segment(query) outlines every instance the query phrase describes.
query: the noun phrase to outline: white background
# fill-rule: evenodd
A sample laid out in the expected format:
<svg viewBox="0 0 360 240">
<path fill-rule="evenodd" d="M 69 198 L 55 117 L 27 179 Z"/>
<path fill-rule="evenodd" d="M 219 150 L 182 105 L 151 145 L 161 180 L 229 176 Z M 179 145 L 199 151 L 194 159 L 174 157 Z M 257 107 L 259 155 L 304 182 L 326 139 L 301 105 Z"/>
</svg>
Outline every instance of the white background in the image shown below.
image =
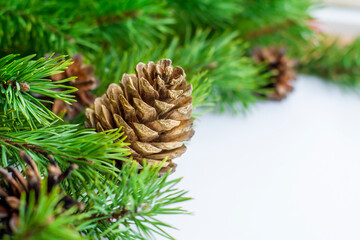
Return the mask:
<svg viewBox="0 0 360 240">
<path fill-rule="evenodd" d="M 187 153 L 178 161 L 179 166 L 173 177 L 185 176 L 180 186 L 190 191 L 189 195 L 195 199 L 183 205 L 194 215 L 162 218 L 179 228 L 181 231 L 170 231 L 179 240 L 205 239 L 284 240 L 345 240 L 360 239 L 360 97 L 352 93 L 345 92 L 337 86 L 328 84 L 319 79 L 301 76 L 295 83 L 295 91 L 283 102 L 258 103 L 247 116 L 215 115 L 205 115 L 197 122 L 196 133 L 189 145 Z"/>
<path fill-rule="evenodd" d="M 175 238 L 180 240 L 219 239 L 268 240 L 360 240 L 360 96 L 313 77 L 300 76 L 295 83 L 295 91 L 282 102 L 272 102 L 258 103 L 246 116 L 220 115 L 209 114 L 200 118 L 196 125 L 196 133 L 188 147 L 188 151 L 177 161 L 179 165 L 173 177 L 184 177 L 179 187 L 188 190 L 193 200 L 182 205 L 194 215 L 182 216 L 170 216 L 163 219 L 181 230 L 170 231 Z"/>
</svg>

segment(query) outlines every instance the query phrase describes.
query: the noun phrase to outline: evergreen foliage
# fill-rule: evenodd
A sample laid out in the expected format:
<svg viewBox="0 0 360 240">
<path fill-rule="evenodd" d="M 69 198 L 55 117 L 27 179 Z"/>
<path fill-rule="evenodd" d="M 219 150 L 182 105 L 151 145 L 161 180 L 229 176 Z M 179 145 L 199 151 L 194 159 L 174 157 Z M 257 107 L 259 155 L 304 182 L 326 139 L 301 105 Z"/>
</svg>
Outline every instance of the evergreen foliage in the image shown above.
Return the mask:
<svg viewBox="0 0 360 240">
<path fill-rule="evenodd" d="M 185 67 L 189 76 L 204 76 L 204 82 L 211 81 L 213 89 L 207 98 L 207 105 L 219 98 L 220 110 L 229 106 L 236 111 L 245 109 L 252 103 L 260 99 L 257 93 L 263 91 L 263 86 L 271 84 L 271 78 L 261 76 L 261 67 L 254 65 L 252 61 L 246 58 L 250 48 L 260 45 L 278 44 L 298 52 L 300 44 L 306 44 L 311 35 L 307 22 L 309 18 L 308 11 L 312 1 L 280 0 L 273 1 L 261 0 L 236 0 L 216 1 L 212 0 L 176 1 L 163 0 L 159 1 L 148 0 L 142 1 L 90 1 L 78 0 L 65 2 L 54 0 L 46 1 L 36 0 L 26 1 L 17 0 L 10 2 L 0 2 L 1 10 L 0 25 L 4 27 L 0 33 L 0 52 L 8 53 L 17 52 L 26 54 L 35 52 L 40 56 L 50 52 L 72 55 L 80 51 L 96 68 L 99 77 L 103 82 L 97 93 L 102 93 L 109 83 L 119 81 L 123 73 L 131 71 L 135 61 L 155 61 L 163 57 L 173 58 L 174 63 Z M 191 55 L 187 60 L 184 51 Z M 241 39 L 248 40 L 250 44 L 244 43 Z M 104 68 L 103 63 L 109 64 Z"/>
<path fill-rule="evenodd" d="M 188 212 L 179 207 L 173 205 L 191 199 L 184 196 L 187 192 L 175 188 L 181 179 L 168 180 L 168 173 L 161 177 L 158 175 L 161 165 L 155 166 L 150 166 L 146 164 L 139 174 L 137 164 L 127 164 L 121 170 L 120 174 L 105 180 L 105 182 L 98 182 L 97 188 L 102 190 L 91 194 L 82 200 L 89 206 L 89 212 L 93 213 L 90 225 L 82 227 L 82 232 L 87 236 L 91 236 L 97 239 L 103 238 L 110 239 L 153 239 L 157 234 L 169 239 L 173 238 L 163 229 L 171 226 L 157 219 L 157 216 L 163 214 L 183 214 Z"/>
<path fill-rule="evenodd" d="M 232 26 L 236 23 L 238 18 L 240 14 L 244 13 L 244 5 L 246 1 L 242 0 L 226 0 L 222 1 L 210 0 L 196 0 L 192 1 L 170 0 L 166 0 L 167 4 L 170 9 L 174 9 L 173 13 L 176 20 L 176 24 L 178 29 L 184 31 L 188 27 L 208 27 L 214 29 L 223 30 Z"/>
<path fill-rule="evenodd" d="M 60 118 L 49 110 L 36 98 L 31 94 L 39 94 L 68 102 L 73 101 L 68 93 L 76 91 L 75 88 L 61 84 L 71 80 L 71 78 L 56 82 L 52 82 L 48 79 L 43 78 L 47 76 L 58 73 L 72 63 L 69 60 L 65 61 L 61 61 L 62 56 L 53 59 L 49 58 L 41 58 L 37 60 L 30 60 L 35 57 L 32 55 L 22 58 L 16 60 L 16 55 L 11 54 L 0 59 L 0 88 L 1 92 L 0 99 L 0 106 L 2 110 L 2 115 L 8 120 L 0 122 L 2 129 L 15 131 L 18 127 L 30 128 L 33 129 L 39 126 L 49 126 L 50 122 Z"/>
<path fill-rule="evenodd" d="M 0 131 L 1 167 L 14 167 L 24 171 L 26 164 L 20 156 L 20 151 L 25 151 L 33 160 L 39 169 L 41 177 L 46 179 L 50 155 L 63 171 L 68 168 L 70 164 L 76 163 L 78 170 L 60 184 L 63 191 L 84 204 L 85 210 L 70 209 L 64 213 L 62 209 L 55 206 L 64 195 L 59 193 L 59 188 L 46 195 L 43 189 L 36 201 L 31 194 L 22 198 L 20 212 L 19 227 L 14 236 L 6 235 L 2 238 L 21 239 L 83 239 L 87 238 L 100 239 L 104 237 L 111 239 L 143 239 L 158 234 L 171 238 L 162 228 L 170 226 L 154 218 L 162 214 L 173 214 L 186 213 L 182 209 L 173 205 L 188 200 L 183 190 L 176 190 L 175 185 L 181 180 L 168 180 L 168 173 L 159 178 L 158 170 L 162 166 L 144 166 L 140 173 L 136 164 L 131 162 L 127 156 L 129 152 L 124 141 L 125 137 L 119 129 L 98 133 L 90 129 L 85 129 L 75 124 L 62 123 L 61 119 L 45 108 L 41 101 L 37 99 L 35 94 L 39 94 L 70 101 L 69 93 L 74 90 L 62 84 L 70 79 L 56 82 L 49 82 L 45 77 L 63 70 L 70 64 L 70 60 L 60 61 L 63 57 L 32 60 L 32 55 L 17 60 L 13 54 L 0 59 L 0 70 L 3 90 L 0 94 L 4 111 L 1 116 L 0 123 L 2 127 Z M 50 90 L 58 87 L 66 89 L 62 91 L 54 91 Z M 21 83 L 27 83 L 26 91 L 23 91 Z M 114 215 L 118 219 L 113 222 Z M 120 163 L 124 166 L 117 168 Z"/>
<path fill-rule="evenodd" d="M 15 50 L 27 54 L 35 52 L 41 55 L 50 52 L 54 52 L 69 54 L 73 54 L 77 52 L 101 51 L 104 46 L 114 44 L 120 45 L 126 47 L 135 43 L 149 45 L 162 38 L 164 34 L 170 32 L 169 25 L 173 23 L 173 19 L 169 17 L 170 12 L 163 8 L 164 3 L 152 0 L 140 1 L 105 1 L 107 0 L 93 1 L 78 0 L 72 1 L 61 1 L 53 0 L 49 1 L 35 0 L 26 1 L 18 0 L 13 1 L 1 1 L 0 4 L 0 43 L 3 52 L 11 53 Z"/>
<path fill-rule="evenodd" d="M 46 185 L 43 185 L 40 193 L 39 199 L 36 203 L 33 193 L 30 197 L 29 204 L 25 206 L 25 194 L 22 198 L 22 204 L 20 208 L 19 228 L 13 238 L 6 237 L 5 239 L 24 240 L 22 239 L 35 240 L 45 240 L 49 239 L 60 240 L 81 240 L 86 238 L 81 236 L 74 226 L 85 220 L 89 217 L 89 213 L 76 213 L 76 208 L 73 208 L 67 211 L 63 212 L 62 206 L 58 204 L 64 194 L 60 193 L 58 188 L 55 188 L 50 194 L 46 194 Z"/>
<path fill-rule="evenodd" d="M 360 60 L 359 56 L 360 48 L 360 39 L 357 39 L 352 43 L 345 45 L 341 44 L 339 40 L 329 40 L 329 36 L 323 36 L 323 38 L 311 47 L 304 56 L 301 61 L 302 65 L 300 70 L 305 73 L 317 75 L 333 83 L 335 83 L 348 88 L 353 88 L 354 90 L 358 90 L 360 83 L 359 81 L 360 77 L 360 68 L 359 70 Z"/>
<path fill-rule="evenodd" d="M 295 57 L 299 57 L 303 53 L 301 47 L 307 46 L 312 39 L 314 35 L 312 31 L 309 27 L 309 22 L 311 19 L 309 12 L 310 8 L 315 6 L 314 1 L 308 0 L 301 1 L 295 0 L 290 0 L 286 1 L 282 0 L 255 0 L 257 1 L 246 0 L 244 4 L 246 11 L 243 11 L 238 21 L 238 29 L 245 40 L 249 41 L 252 46 L 277 46 L 286 47 Z"/>
<path fill-rule="evenodd" d="M 92 181 L 90 180 L 99 174 L 98 171 L 107 172 L 112 172 L 116 169 L 113 165 L 113 159 L 127 161 L 125 157 L 128 153 L 128 150 L 124 148 L 125 144 L 123 141 L 122 134 L 118 131 L 110 131 L 105 134 L 97 133 L 93 131 L 78 129 L 78 125 L 68 124 L 61 124 L 54 126 L 46 127 L 34 130 L 23 130 L 19 132 L 0 132 L 0 143 L 2 155 L 1 166 L 15 166 L 20 165 L 24 167 L 24 163 L 18 155 L 19 150 L 24 150 L 30 155 L 42 171 L 48 166 L 47 154 L 52 154 L 60 167 L 64 169 L 70 165 L 70 163 L 75 163 L 81 167 L 75 174 L 81 181 L 77 183 L 77 188 L 81 188 L 84 182 Z M 120 138 L 120 141 L 114 142 Z"/>
<path fill-rule="evenodd" d="M 168 180 L 168 173 L 159 178 L 158 172 L 161 166 L 153 166 L 145 165 L 143 170 L 139 174 L 137 164 L 126 164 L 118 174 L 110 176 L 102 180 L 97 179 L 92 181 L 93 186 L 91 191 L 80 190 L 71 194 L 85 204 L 85 209 L 81 212 L 74 207 L 64 212 L 57 203 L 64 196 L 56 187 L 50 194 L 46 194 L 46 189 L 44 184 L 37 203 L 30 195 L 29 205 L 21 205 L 20 214 L 20 223 L 19 228 L 13 239 L 62 239 L 66 240 L 79 239 L 154 239 L 157 234 L 169 239 L 174 239 L 164 230 L 170 226 L 155 217 L 162 214 L 183 214 L 188 212 L 179 207 L 173 205 L 191 199 L 184 196 L 186 191 L 175 189 L 181 179 Z M 24 203 L 25 195 L 22 202 Z"/>
<path fill-rule="evenodd" d="M 14 236 L 2 236 L 9 239 L 150 239 L 159 235 L 172 239 L 166 230 L 169 225 L 158 219 L 160 214 L 182 214 L 187 212 L 177 205 L 187 200 L 186 191 L 177 189 L 180 179 L 170 180 L 168 174 L 158 177 L 161 166 L 144 164 L 143 170 L 130 160 L 125 135 L 118 129 L 99 133 L 82 127 L 83 116 L 76 117 L 74 123 L 67 123 L 44 106 L 50 102 L 39 98 L 45 96 L 70 103 L 75 101 L 72 93 L 77 90 L 67 84 L 72 78 L 52 82 L 48 77 L 65 70 L 71 63 L 62 56 L 43 58 L 44 54 L 55 53 L 71 56 L 82 52 L 86 62 L 93 64 L 101 85 L 93 92 L 98 96 L 104 94 L 109 84 L 120 81 L 123 73 L 134 73 L 134 66 L 139 62 L 157 61 L 162 58 L 172 58 L 173 64 L 183 67 L 187 75 L 187 81 L 193 85 L 193 107 L 208 110 L 215 106 L 220 110 L 230 109 L 235 112 L 244 111 L 252 104 L 273 92 L 273 73 L 264 71 L 266 66 L 255 63 L 249 56 L 253 47 L 275 45 L 287 48 L 291 56 L 301 60 L 301 70 L 306 73 L 316 74 L 346 86 L 358 86 L 358 55 L 360 40 L 344 47 L 335 42 L 321 41 L 309 26 L 310 17 L 309 11 L 314 4 L 311 0 L 300 1 L 296 0 L 195 0 L 191 1 L 169 0 L 127 0 L 123 1 L 89 0 L 62 1 L 56 0 L 16 0 L 10 1 L 0 0 L 0 107 L 0 134 L 1 166 L 25 170 L 25 164 L 18 153 L 23 150 L 34 160 L 45 182 L 48 175 L 49 153 L 63 171 L 74 162 L 79 168 L 48 195 L 43 187 L 38 202 L 30 196 L 23 196 L 20 211 L 20 227 Z M 84 210 L 74 208 L 64 211 L 57 204 L 65 193 L 84 204 Z"/>
<path fill-rule="evenodd" d="M 118 49 L 111 49 L 100 64 L 100 70 L 97 74 L 102 80 L 97 92 L 104 92 L 106 87 L 116 79 L 120 80 L 123 73 L 134 73 L 133 65 L 140 60 L 144 62 L 150 61 L 154 59 L 169 58 L 173 60 L 174 64 L 183 66 L 187 76 L 195 76 L 198 80 L 200 75 L 203 80 L 197 82 L 202 84 L 193 84 L 194 89 L 193 94 L 195 107 L 212 106 L 215 101 L 221 99 L 218 105 L 222 110 L 229 106 L 236 112 L 239 108 L 238 102 L 242 104 L 240 107 L 247 107 L 260 97 L 253 92 L 264 92 L 263 87 L 272 82 L 268 77 L 264 77 L 261 73 L 262 67 L 256 65 L 246 55 L 247 44 L 238 39 L 239 35 L 237 32 L 226 32 L 220 35 L 211 36 L 210 30 L 204 30 L 198 29 L 194 36 L 188 31 L 183 40 L 177 37 L 173 38 L 171 42 L 147 50 L 138 48 L 132 49 L 122 54 Z M 189 83 L 193 83 L 194 79 L 188 78 Z M 202 100 L 198 101 L 199 96 Z"/>
</svg>

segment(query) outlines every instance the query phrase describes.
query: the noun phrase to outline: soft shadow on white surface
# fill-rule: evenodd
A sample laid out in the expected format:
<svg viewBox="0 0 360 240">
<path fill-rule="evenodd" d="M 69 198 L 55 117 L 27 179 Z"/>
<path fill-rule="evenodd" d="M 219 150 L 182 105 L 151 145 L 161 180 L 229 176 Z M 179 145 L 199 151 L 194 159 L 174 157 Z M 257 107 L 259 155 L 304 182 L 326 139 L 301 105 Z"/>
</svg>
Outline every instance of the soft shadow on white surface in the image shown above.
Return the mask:
<svg viewBox="0 0 360 240">
<path fill-rule="evenodd" d="M 178 161 L 177 171 L 172 177 L 184 177 L 180 187 L 189 190 L 189 195 L 195 199 L 183 205 L 194 214 L 187 216 L 169 216 L 162 219 L 180 229 L 170 231 L 177 240 L 219 239 L 264 240 L 345 240 L 360 239 L 360 97 L 353 93 L 345 92 L 337 86 L 328 84 L 316 78 L 302 76 L 297 80 L 294 92 L 282 102 L 258 103 L 247 116 L 217 115 L 209 114 L 204 116 L 197 122 L 196 133 L 189 145 L 187 153 Z"/>
</svg>

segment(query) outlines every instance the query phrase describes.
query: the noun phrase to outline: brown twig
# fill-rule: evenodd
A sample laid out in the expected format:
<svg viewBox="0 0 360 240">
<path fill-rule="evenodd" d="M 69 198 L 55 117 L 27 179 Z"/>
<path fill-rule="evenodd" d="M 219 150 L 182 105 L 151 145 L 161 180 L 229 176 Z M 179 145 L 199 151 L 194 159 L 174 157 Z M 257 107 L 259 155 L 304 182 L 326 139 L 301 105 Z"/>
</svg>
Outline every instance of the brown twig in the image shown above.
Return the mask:
<svg viewBox="0 0 360 240">
<path fill-rule="evenodd" d="M 264 35 L 267 35 L 272 34 L 276 32 L 280 29 L 294 25 L 295 25 L 295 22 L 292 20 L 287 20 L 283 22 L 282 23 L 271 26 L 265 27 L 258 30 L 247 33 L 245 36 L 246 39 L 251 39 L 260 37 Z"/>
<path fill-rule="evenodd" d="M 109 222 L 113 219 L 118 220 L 124 217 L 131 211 L 124 209 L 124 207 L 121 207 L 119 212 L 117 212 L 107 215 L 103 214 L 97 215 L 99 214 L 94 214 L 90 217 L 91 219 L 98 218 L 105 218 L 98 221 L 99 222 L 103 221 L 107 221 Z"/>
</svg>

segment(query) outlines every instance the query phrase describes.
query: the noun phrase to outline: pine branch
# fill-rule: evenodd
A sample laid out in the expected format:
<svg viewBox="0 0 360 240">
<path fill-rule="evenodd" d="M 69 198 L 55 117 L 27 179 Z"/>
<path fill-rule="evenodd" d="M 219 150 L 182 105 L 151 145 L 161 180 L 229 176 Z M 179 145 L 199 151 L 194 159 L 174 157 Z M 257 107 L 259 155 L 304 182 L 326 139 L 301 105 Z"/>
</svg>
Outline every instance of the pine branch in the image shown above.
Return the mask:
<svg viewBox="0 0 360 240">
<path fill-rule="evenodd" d="M 64 196 L 57 187 L 49 194 L 46 193 L 46 184 L 43 184 L 37 201 L 35 201 L 34 195 L 31 193 L 27 205 L 26 203 L 25 195 L 22 194 L 19 221 L 19 227 L 14 235 L 8 239 L 19 240 L 46 240 L 50 239 L 55 240 L 76 240 L 87 239 L 82 237 L 74 226 L 78 225 L 87 218 L 89 214 L 85 213 L 76 213 L 76 208 L 74 208 L 64 211 L 61 204 L 58 204 Z"/>
<path fill-rule="evenodd" d="M 309 12 L 311 7 L 315 6 L 314 2 L 310 0 L 301 1 L 293 0 L 276 0 L 272 1 L 262 0 L 245 0 L 243 6 L 246 10 L 239 16 L 237 23 L 236 28 L 240 33 L 241 37 L 250 43 L 252 47 L 257 46 L 269 46 L 274 45 L 284 47 L 286 47 L 291 56 L 296 57 L 300 57 L 304 51 L 303 47 L 308 45 L 311 40 L 314 37 L 313 32 L 309 26 L 309 22 L 311 19 Z"/>
<path fill-rule="evenodd" d="M 128 161 L 125 156 L 129 154 L 125 143 L 123 143 L 124 138 L 118 130 L 114 130 L 103 133 L 96 133 L 91 130 L 78 130 L 78 125 L 55 125 L 30 131 L 26 130 L 18 132 L 0 132 L 1 166 L 12 166 L 25 168 L 25 164 L 18 154 L 19 150 L 24 150 L 31 156 L 43 173 L 48 164 L 47 154 L 51 154 L 59 165 L 61 169 L 66 169 L 71 163 L 75 163 L 79 166 L 79 170 L 74 173 L 74 177 L 66 181 L 66 188 L 77 191 L 82 188 L 86 188 L 90 182 L 102 175 L 107 174 L 114 174 L 118 171 L 114 165 L 114 160 L 121 161 Z"/>
<path fill-rule="evenodd" d="M 59 191 L 55 181 L 62 181 L 61 175 L 67 176 L 67 170 L 62 173 L 54 169 L 54 162 L 49 163 L 53 166 L 48 168 L 49 175 L 48 179 L 39 179 L 37 169 L 31 159 L 22 152 L 19 156 L 24 159 L 30 168 L 25 171 L 25 177 L 18 178 L 19 172 L 15 174 L 11 169 L 7 170 L 13 172 L 12 176 L 4 173 L 5 169 L 1 169 L 0 183 L 8 182 L 8 187 L 1 189 L 0 199 L 2 206 L 6 205 L 7 199 L 6 190 L 10 197 L 16 186 L 22 189 L 17 197 L 21 194 L 19 215 L 15 233 L 10 239 L 83 239 L 80 235 L 85 235 L 87 239 L 153 239 L 157 234 L 170 239 L 174 239 L 162 229 L 171 226 L 155 218 L 162 214 L 183 214 L 188 212 L 174 205 L 191 199 L 184 196 L 186 192 L 175 188 L 181 179 L 168 180 L 169 172 L 159 178 L 159 172 L 164 162 L 157 166 L 144 165 L 140 173 L 137 163 L 126 163 L 117 175 L 109 175 L 105 178 L 89 178 L 87 184 L 91 185 L 91 189 L 81 188 L 72 193 L 81 204 L 73 199 L 69 202 L 63 193 Z M 72 208 L 74 202 L 79 206 L 85 206 L 85 208 Z M 12 205 L 15 209 L 16 212 L 16 205 Z"/>
<path fill-rule="evenodd" d="M 360 49 L 360 39 L 356 39 L 353 43 L 344 46 L 337 40 L 330 40 L 328 36 L 323 36 L 323 39 L 311 47 L 301 61 L 300 71 L 304 73 L 317 75 L 329 81 L 345 87 L 350 87 L 356 91 L 360 85 L 360 70 L 358 66 L 360 65 L 359 53 Z"/>
<path fill-rule="evenodd" d="M 243 4 L 244 0 L 225 0 L 221 1 L 213 0 L 195 0 L 191 1 L 171 0 L 166 0 L 169 7 L 175 10 L 174 15 L 177 20 L 177 28 L 184 30 L 189 26 L 194 27 L 209 27 L 215 29 L 224 29 L 234 24 L 238 17 L 240 13 L 244 12 Z"/>
<path fill-rule="evenodd" d="M 0 40 L 2 52 L 10 52 L 15 49 L 22 53 L 27 54 L 35 52 L 41 55 L 46 53 L 55 51 L 72 55 L 77 52 L 100 51 L 110 45 L 120 45 L 126 48 L 135 43 L 144 45 L 151 46 L 164 37 L 162 36 L 171 32 L 169 27 L 174 21 L 164 3 L 152 0 L 138 1 L 118 1 L 110 2 L 105 0 L 95 1 L 76 0 L 67 2 L 52 0 L 48 1 L 36 0 L 29 1 L 15 0 L 7 3 L 7 1 L 0 3 Z"/>
<path fill-rule="evenodd" d="M 193 89 L 194 89 L 192 93 L 193 99 L 193 109 L 195 110 L 199 108 L 203 110 L 202 111 L 193 113 L 192 116 L 196 116 L 212 110 L 216 104 L 215 103 L 216 98 L 214 98 L 214 97 L 210 99 L 212 88 L 212 84 L 213 84 L 212 80 L 211 80 L 206 77 L 207 71 L 203 71 L 203 72 L 196 73 L 188 82 L 193 85 Z"/>
<path fill-rule="evenodd" d="M 71 64 L 70 60 L 63 61 L 61 56 L 53 59 L 49 58 L 41 58 L 35 61 L 31 60 L 36 55 L 31 55 L 20 59 L 16 59 L 16 55 L 12 54 L 0 59 L 0 104 L 4 118 L 0 122 L 1 127 L 7 127 L 12 130 L 15 130 L 19 127 L 27 127 L 27 125 L 32 129 L 36 128 L 40 125 L 44 125 L 48 126 L 50 122 L 60 118 L 49 110 L 37 99 L 32 94 L 39 94 L 53 98 L 60 99 L 68 103 L 73 100 L 69 93 L 76 91 L 76 88 L 61 84 L 71 80 L 71 78 L 56 82 L 44 78 L 53 74 L 59 73 Z M 61 91 L 54 91 L 60 87 Z"/>
<path fill-rule="evenodd" d="M 64 239 L 80 239 L 80 235 L 70 227 L 74 225 L 74 221 L 80 220 L 84 214 L 77 214 L 77 216 L 70 216 L 74 213 L 82 209 L 83 205 L 71 197 L 62 193 L 59 189 L 57 185 L 62 181 L 69 176 L 70 172 L 76 168 L 74 165 L 62 173 L 57 164 L 49 157 L 51 163 L 48 167 L 48 177 L 42 179 L 35 163 L 32 158 L 23 151 L 18 154 L 27 164 L 23 172 L 11 167 L 5 169 L 0 166 L 0 207 L 1 211 L 0 226 L 0 238 L 8 237 L 12 239 Z"/>
<path fill-rule="evenodd" d="M 170 235 L 165 232 L 163 228 L 172 227 L 155 218 L 162 214 L 183 214 L 187 212 L 180 207 L 172 206 L 191 199 L 184 196 L 186 192 L 175 188 L 181 179 L 169 180 L 167 174 L 161 177 L 157 174 L 162 166 L 150 166 L 145 164 L 143 169 L 138 173 L 137 164 L 130 163 L 123 166 L 120 175 L 109 179 L 103 184 L 97 185 L 98 191 L 92 193 L 81 201 L 87 203 L 89 213 L 93 214 L 88 223 L 83 226 L 82 232 L 97 239 L 103 238 L 110 239 L 153 239 L 155 235 L 160 235 L 170 239 L 174 239 Z"/>
</svg>

